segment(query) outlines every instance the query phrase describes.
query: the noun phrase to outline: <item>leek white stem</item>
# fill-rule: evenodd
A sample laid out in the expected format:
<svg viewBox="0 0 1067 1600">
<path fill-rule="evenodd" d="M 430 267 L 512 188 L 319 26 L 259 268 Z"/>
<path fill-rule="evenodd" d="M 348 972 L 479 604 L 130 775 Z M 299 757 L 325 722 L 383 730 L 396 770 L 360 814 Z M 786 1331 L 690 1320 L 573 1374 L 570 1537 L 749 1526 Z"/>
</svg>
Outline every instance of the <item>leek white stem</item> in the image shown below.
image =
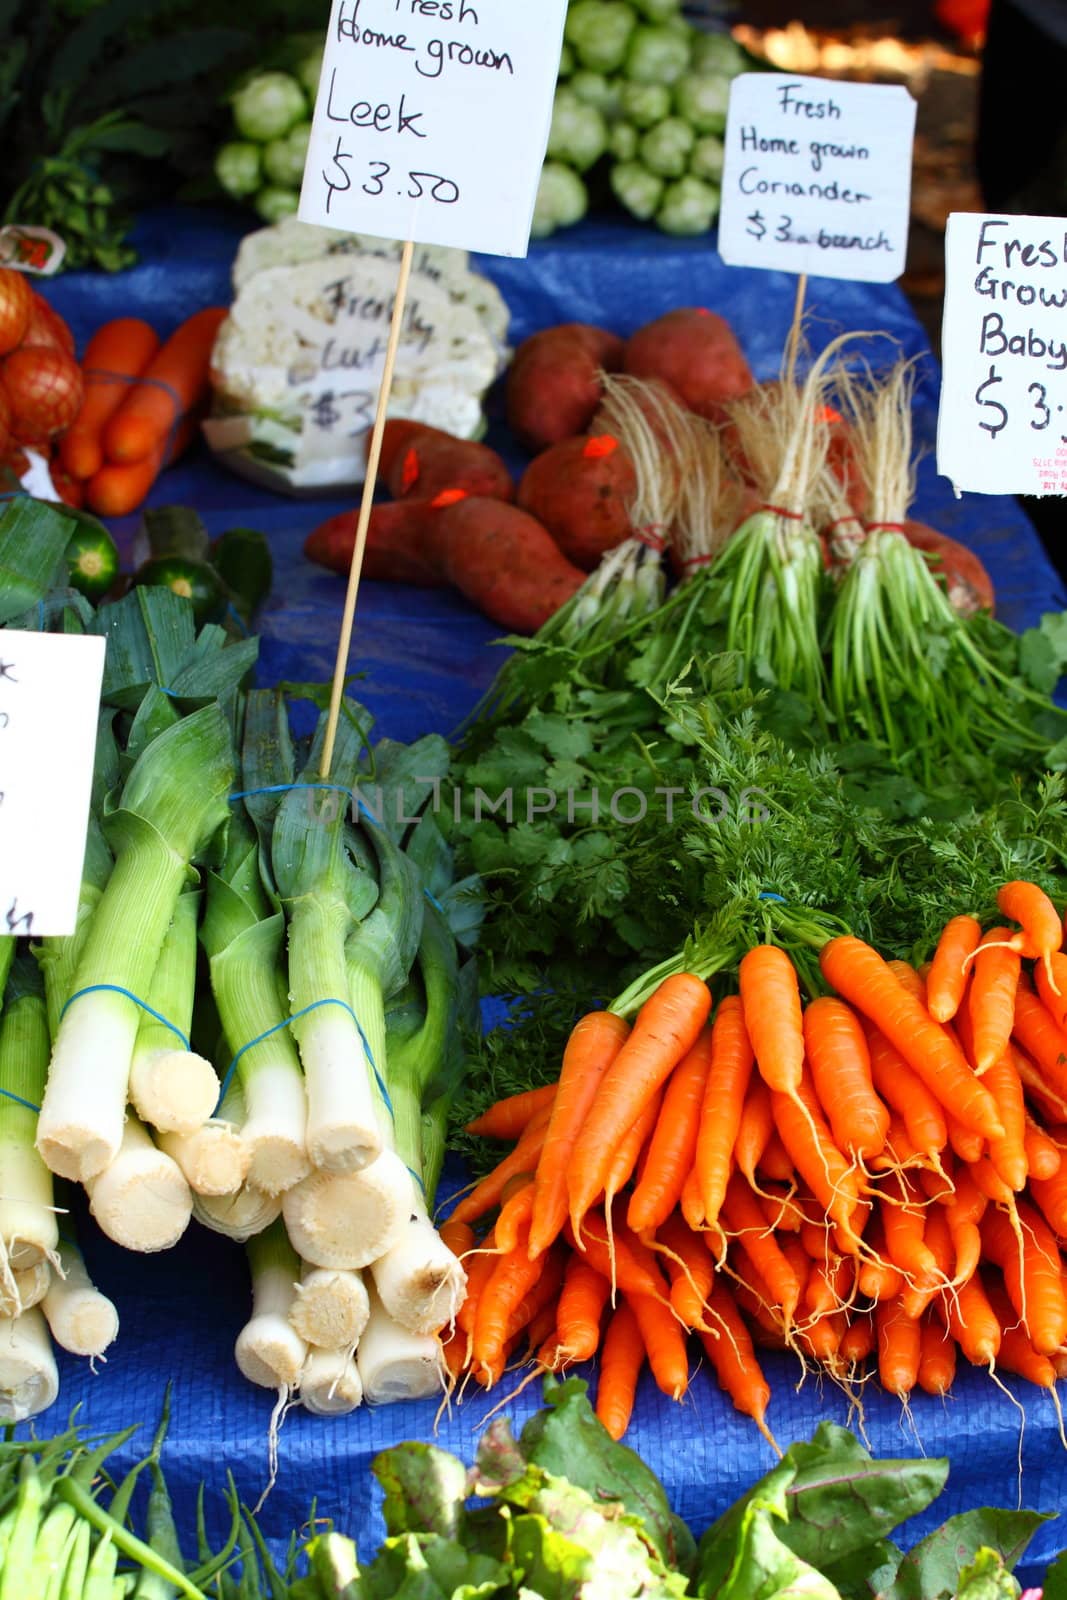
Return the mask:
<svg viewBox="0 0 1067 1600">
<path fill-rule="evenodd" d="M 375 1286 L 385 1308 L 394 1319 L 413 1334 L 430 1334 L 453 1322 L 466 1292 L 466 1274 L 460 1262 L 439 1236 L 427 1214 L 421 1196 L 417 1194 L 411 1215 L 396 1243 L 371 1266 Z"/>
<path fill-rule="evenodd" d="M 307 1266 L 305 1262 L 289 1317 L 291 1324 L 309 1345 L 331 1350 L 350 1350 L 357 1344 L 369 1316 L 369 1296 L 365 1285 L 358 1272 Z"/>
<path fill-rule="evenodd" d="M 52 1405 L 58 1396 L 59 1380 L 55 1358 L 45 1319 L 39 1309 L 34 1308 L 13 1319 L 0 1319 L 0 1422 L 21 1422 L 42 1412 Z"/>
<path fill-rule="evenodd" d="M 192 1193 L 179 1167 L 164 1151 L 157 1149 L 146 1129 L 132 1114 L 127 1118 L 119 1151 L 111 1166 L 85 1184 L 90 1197 L 90 1208 L 105 1235 L 126 1248 L 147 1254 L 172 1247 L 184 1233 L 192 1214 Z"/>
<path fill-rule="evenodd" d="M 252 1153 L 245 1139 L 243 1125 L 244 1099 L 236 1079 L 220 1109 L 219 1114 L 193 1132 L 185 1134 L 158 1132 L 155 1143 L 177 1163 L 195 1194 L 212 1196 L 234 1195 L 246 1181 Z"/>
<path fill-rule="evenodd" d="M 374 1162 L 382 1150 L 370 1065 L 356 1022 L 340 1005 L 321 1005 L 292 1023 L 297 1040 L 308 1094 L 307 1151 L 314 1166 L 335 1173 L 357 1172 Z M 344 902 L 308 894 L 294 900 L 290 913 L 289 942 L 289 972 L 294 1012 L 329 996 L 346 997 L 348 985 L 344 956 L 344 940 L 349 914 Z"/>
<path fill-rule="evenodd" d="M 49 1050 L 46 1006 L 38 973 L 30 958 L 19 958 L 13 969 L 4 1012 L 0 1018 L 0 1085 L 6 1092 L 0 1096 L 0 1256 L 14 1273 L 25 1271 L 54 1254 L 59 1236 L 53 1200 L 53 1177 L 34 1146 L 37 1116 L 32 1107 L 41 1103 L 47 1073 Z"/>
<path fill-rule="evenodd" d="M 41 1308 L 56 1343 L 72 1354 L 91 1358 L 101 1357 L 117 1337 L 119 1326 L 118 1314 L 113 1302 L 93 1285 L 78 1247 L 71 1241 L 63 1239 L 59 1248 L 60 1272 L 54 1273 Z"/>
<path fill-rule="evenodd" d="M 416 1335 L 403 1328 L 389 1316 L 377 1295 L 372 1291 L 370 1317 L 357 1351 L 357 1363 L 366 1402 L 370 1405 L 425 1398 L 439 1394 L 445 1385 L 445 1371 L 438 1341 L 430 1336 Z"/>
<path fill-rule="evenodd" d="M 269 1230 L 249 1242 L 248 1253 L 252 1277 L 253 1307 L 251 1318 L 238 1336 L 235 1351 L 238 1368 L 250 1382 L 269 1389 L 296 1389 L 309 1348 L 288 1321 L 289 1312 L 296 1295 L 296 1283 L 299 1264 L 280 1222 L 276 1222 Z"/>
<path fill-rule="evenodd" d="M 247 1182 L 234 1194 L 219 1196 L 193 1195 L 193 1213 L 200 1225 L 243 1244 L 265 1230 L 282 1215 L 281 1196 L 269 1196 Z"/>
<path fill-rule="evenodd" d="M 46 1295 L 53 1275 L 49 1260 L 41 1259 L 33 1266 L 27 1269 L 14 1272 L 10 1284 L 6 1283 L 0 1293 L 0 1317 L 15 1317 L 42 1302 Z"/>
<path fill-rule="evenodd" d="M 218 1080 L 212 1065 L 197 1053 L 176 1046 L 176 1033 L 146 1010 L 141 1015 L 132 1058 L 129 1085 L 130 1100 L 141 1118 L 163 1132 L 193 1133 L 212 1115 L 218 1096 Z M 192 1024 L 197 956 L 197 920 L 202 897 L 198 891 L 187 891 L 178 898 L 146 999 L 155 1011 L 187 1037 Z"/>
<path fill-rule="evenodd" d="M 285 1050 L 272 1050 L 273 1038 L 255 1048 L 265 1054 L 245 1076 L 244 1085 L 248 1112 L 242 1132 L 250 1153 L 249 1178 L 265 1192 L 280 1195 L 308 1174 L 312 1170 L 305 1143 L 307 1100 L 302 1075 L 292 1067 L 292 1041 L 287 1040 Z"/>
<path fill-rule="evenodd" d="M 392 1151 L 386 1150 L 370 1165 L 355 1173 L 314 1172 L 285 1194 L 281 1202 L 289 1236 L 302 1258 L 315 1266 L 357 1269 L 368 1265 L 391 1248 L 412 1213 L 413 1182 L 405 1166 Z"/>
<path fill-rule="evenodd" d="M 357 1364 L 350 1348 L 333 1350 L 318 1348 L 310 1348 L 300 1379 L 300 1399 L 306 1409 L 317 1416 L 348 1414 L 359 1407 L 363 1398 L 363 1388 Z"/>
</svg>

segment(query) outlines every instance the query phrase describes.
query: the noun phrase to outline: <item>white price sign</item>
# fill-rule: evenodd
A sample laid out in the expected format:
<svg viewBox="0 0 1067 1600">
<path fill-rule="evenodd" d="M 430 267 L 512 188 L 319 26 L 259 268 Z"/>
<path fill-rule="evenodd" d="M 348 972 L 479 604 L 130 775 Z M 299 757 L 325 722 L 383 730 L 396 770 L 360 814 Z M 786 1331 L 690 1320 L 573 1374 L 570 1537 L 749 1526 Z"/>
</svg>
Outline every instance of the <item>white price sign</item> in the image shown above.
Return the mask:
<svg viewBox="0 0 1067 1600">
<path fill-rule="evenodd" d="M 303 222 L 507 256 L 525 256 L 551 118 L 568 0 L 334 0 L 298 213 Z"/>
<path fill-rule="evenodd" d="M 727 264 L 862 281 L 889 282 L 899 277 L 905 265 L 910 211 L 911 161 L 916 111 L 915 100 L 901 87 L 864 85 L 782 74 L 751 73 L 736 78 L 732 84 L 726 136 L 718 246 Z"/>
<path fill-rule="evenodd" d="M 1064 218 L 953 213 L 946 230 L 946 285 L 943 328 L 943 377 L 937 441 L 937 469 L 960 490 L 1034 495 L 1067 494 L 1067 223 Z"/>
<path fill-rule="evenodd" d="M 106 640 L 97 637 L 0 630 L 0 934 L 35 937 L 71 934 L 75 929 L 87 831 Z"/>
</svg>

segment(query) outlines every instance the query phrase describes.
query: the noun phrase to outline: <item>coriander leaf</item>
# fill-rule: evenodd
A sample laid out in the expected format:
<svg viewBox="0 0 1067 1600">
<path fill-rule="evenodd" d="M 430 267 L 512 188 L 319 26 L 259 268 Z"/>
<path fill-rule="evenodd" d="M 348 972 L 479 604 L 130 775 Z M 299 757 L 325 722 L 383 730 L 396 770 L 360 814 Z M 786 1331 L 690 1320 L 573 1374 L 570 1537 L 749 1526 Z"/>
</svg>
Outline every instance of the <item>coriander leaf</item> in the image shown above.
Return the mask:
<svg viewBox="0 0 1067 1600">
<path fill-rule="evenodd" d="M 1053 691 L 1061 674 L 1060 664 L 1052 641 L 1042 628 L 1030 628 L 1021 635 L 1019 647 L 1019 669 L 1027 680 L 1034 688 L 1046 693 Z"/>
<path fill-rule="evenodd" d="M 999 1553 L 1010 1570 L 1020 1560 L 1038 1527 L 1052 1517 L 1033 1512 L 984 1508 L 954 1516 L 905 1556 L 893 1585 L 887 1592 L 886 1600 L 953 1600 L 964 1567 L 984 1547 Z"/>
<path fill-rule="evenodd" d="M 467 1492 L 467 1470 L 459 1459 L 434 1446 L 412 1441 L 396 1446 L 378 1455 L 372 1463 L 372 1471 L 385 1492 L 383 1511 L 388 1533 L 393 1536 L 409 1533 L 433 1533 L 448 1539 L 461 1538 Z"/>
<path fill-rule="evenodd" d="M 522 725 L 523 731 L 554 759 L 577 761 L 591 753 L 593 749 L 593 734 L 588 724 L 560 715 L 533 712 L 526 717 Z"/>
</svg>

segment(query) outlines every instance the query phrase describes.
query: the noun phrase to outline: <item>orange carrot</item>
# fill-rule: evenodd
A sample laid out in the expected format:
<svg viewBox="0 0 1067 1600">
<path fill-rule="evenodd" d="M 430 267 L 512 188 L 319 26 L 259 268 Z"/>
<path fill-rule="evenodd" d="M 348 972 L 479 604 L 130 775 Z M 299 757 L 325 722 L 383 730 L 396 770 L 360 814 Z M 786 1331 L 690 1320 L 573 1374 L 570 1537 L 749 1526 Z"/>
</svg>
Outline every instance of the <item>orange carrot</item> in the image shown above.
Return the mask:
<svg viewBox="0 0 1067 1600">
<path fill-rule="evenodd" d="M 955 1377 L 956 1367 L 956 1347 L 954 1341 L 939 1319 L 928 1313 L 921 1322 L 921 1343 L 918 1376 L 919 1385 L 925 1392 L 935 1396 L 944 1397 L 950 1390 Z"/>
<path fill-rule="evenodd" d="M 1054 1391 L 1057 1375 L 1053 1363 L 1048 1357 L 1036 1351 L 1026 1331 L 1019 1321 L 1016 1312 L 1002 1286 L 988 1281 L 986 1288 L 990 1304 L 1001 1325 L 1001 1342 L 997 1360 L 1002 1369 L 1014 1374 L 1039 1387 Z"/>
<path fill-rule="evenodd" d="M 612 1154 L 605 1178 L 604 1201 L 609 1205 L 627 1183 L 637 1167 L 641 1155 L 653 1133 L 660 1113 L 663 1098 L 662 1091 L 657 1089 L 652 1098 L 644 1107 L 629 1130 L 620 1138 Z"/>
<path fill-rule="evenodd" d="M 948 1332 L 968 1361 L 975 1365 L 990 1366 L 999 1354 L 1002 1337 L 1000 1325 L 979 1277 L 974 1275 L 951 1296 L 947 1296 L 938 1308 L 946 1323 Z"/>
<path fill-rule="evenodd" d="M 671 1217 L 658 1233 L 658 1243 L 671 1253 L 664 1256 L 671 1283 L 670 1302 L 677 1316 L 686 1327 L 695 1328 L 703 1326 L 706 1313 L 706 1303 L 715 1278 L 714 1262 L 702 1236 L 693 1234 L 685 1225 L 681 1217 Z"/>
<path fill-rule="evenodd" d="M 971 1166 L 979 1161 L 986 1146 L 986 1140 L 980 1135 L 963 1125 L 949 1113 L 947 1119 L 950 1146 L 957 1158 L 966 1166 Z"/>
<path fill-rule="evenodd" d="M 770 1089 L 788 1096 L 799 1090 L 804 1061 L 804 1041 L 802 1011 L 797 974 L 787 954 L 780 947 L 764 944 L 750 949 L 742 959 L 739 968 L 739 983 L 745 1026 L 752 1044 L 759 1073 Z"/>
<path fill-rule="evenodd" d="M 473 1230 L 469 1225 L 462 1222 L 457 1222 L 451 1217 L 438 1226 L 438 1233 L 443 1243 L 461 1261 L 469 1252 L 475 1248 L 476 1238 Z"/>
<path fill-rule="evenodd" d="M 847 1229 L 859 1197 L 857 1175 L 836 1145 L 816 1097 L 810 1073 L 805 1068 L 793 1096 L 772 1091 L 772 1107 L 779 1134 L 795 1166 L 830 1218 Z"/>
<path fill-rule="evenodd" d="M 518 1248 L 520 1236 L 528 1243 L 528 1233 L 533 1206 L 533 1171 L 517 1175 L 514 1188 L 504 1199 L 495 1227 L 496 1248 L 507 1255 Z"/>
<path fill-rule="evenodd" d="M 573 1231 L 568 1228 L 569 1241 L 587 1260 L 591 1266 L 628 1295 L 645 1294 L 664 1300 L 668 1297 L 668 1286 L 660 1271 L 653 1253 L 618 1219 L 613 1218 L 612 1241 L 609 1247 L 605 1217 L 600 1213 L 590 1215 L 588 1228 L 584 1229 L 579 1246 Z"/>
<path fill-rule="evenodd" d="M 922 1289 L 938 1289 L 944 1281 L 937 1259 L 924 1240 L 925 1214 L 915 1190 L 903 1173 L 893 1175 L 887 1187 L 887 1195 L 892 1194 L 892 1204 L 888 1199 L 881 1205 L 881 1219 L 885 1236 L 888 1259 L 915 1287 Z"/>
<path fill-rule="evenodd" d="M 688 1387 L 688 1368 L 685 1333 L 669 1306 L 647 1296 L 632 1295 L 628 1297 L 639 1328 L 654 1380 L 661 1391 L 676 1401 L 681 1399 Z"/>
<path fill-rule="evenodd" d="M 1046 1220 L 1060 1238 L 1067 1238 L 1067 1162 L 1051 1178 L 1041 1179 L 1031 1176 L 1029 1190 Z"/>
<path fill-rule="evenodd" d="M 993 927 L 982 939 L 975 957 L 973 979 L 969 991 L 968 1009 L 973 1039 L 973 1067 L 982 1076 L 1004 1054 L 1012 1032 L 1015 1008 L 1015 996 L 1020 976 L 1020 958 L 1007 944 L 1004 937 L 1008 930 Z"/>
<path fill-rule="evenodd" d="M 695 1167 L 688 1176 L 684 1185 L 680 1201 L 680 1207 L 687 1226 L 695 1232 L 699 1232 L 706 1227 L 706 1218 Z"/>
<path fill-rule="evenodd" d="M 711 1056 L 702 1106 L 694 1162 L 707 1226 L 714 1226 L 725 1194 L 739 1137 L 755 1055 L 745 1026 L 741 999 L 730 995 L 719 1004 L 712 1030 Z M 770 1117 L 769 1101 L 764 1095 L 763 1104 L 767 1112 L 768 1138 Z M 762 1147 L 752 1161 L 752 1174 L 763 1152 Z"/>
<path fill-rule="evenodd" d="M 787 1326 L 792 1320 L 799 1302 L 800 1286 L 795 1271 L 774 1237 L 768 1234 L 757 1200 L 745 1183 L 736 1175 L 730 1180 L 723 1208 L 726 1227 L 766 1284 L 774 1307 L 779 1308 Z"/>
<path fill-rule="evenodd" d="M 774 1131 L 773 1113 L 769 1090 L 761 1077 L 750 1078 L 744 1102 L 734 1150 L 734 1158 L 737 1167 L 752 1187 L 757 1187 L 756 1171 Z"/>
<path fill-rule="evenodd" d="M 451 1332 L 441 1340 L 441 1354 L 453 1386 L 458 1382 L 466 1366 L 468 1349 L 468 1338 L 456 1323 Z"/>
<path fill-rule="evenodd" d="M 857 1264 L 857 1286 L 861 1294 L 875 1302 L 895 1298 L 902 1292 L 904 1285 L 903 1274 L 889 1261 L 880 1207 L 879 1211 L 866 1231 L 866 1239 L 870 1254 Z"/>
<path fill-rule="evenodd" d="M 605 1073 L 631 1032 L 627 1022 L 610 1011 L 597 1011 L 582 1018 L 572 1031 L 565 1048 L 559 1083 L 535 1180 L 534 1210 L 529 1239 L 531 1258 L 537 1257 L 559 1234 L 567 1217 L 567 1165 L 582 1127 Z"/>
<path fill-rule="evenodd" d="M 998 1174 L 988 1156 L 984 1156 L 970 1165 L 970 1171 L 980 1192 L 986 1196 L 988 1200 L 997 1205 L 1010 1206 L 1014 1198 L 1013 1192 Z"/>
<path fill-rule="evenodd" d="M 1003 885 L 997 895 L 997 905 L 1004 915 L 1021 924 L 1022 932 L 1011 937 L 1011 948 L 1022 956 L 1044 962 L 1050 985 L 1055 986 L 1050 966 L 1051 956 L 1060 950 L 1063 937 L 1063 924 L 1054 904 L 1038 885 L 1022 880 L 1016 880 Z"/>
<path fill-rule="evenodd" d="M 572 1255 L 568 1263 L 557 1309 L 556 1332 L 560 1355 L 566 1361 L 584 1361 L 595 1355 L 600 1339 L 600 1322 L 610 1291 L 610 1283 L 578 1255 Z"/>
<path fill-rule="evenodd" d="M 771 1136 L 760 1160 L 759 1167 L 760 1174 L 771 1182 L 787 1184 L 795 1180 L 796 1168 L 777 1130 Z M 772 1093 L 772 1111 L 774 1102 Z"/>
<path fill-rule="evenodd" d="M 938 1282 L 921 1285 L 917 1283 L 905 1288 L 900 1297 L 901 1308 L 908 1316 L 918 1319 L 923 1315 L 941 1289 L 951 1281 L 955 1268 L 955 1244 L 944 1207 L 935 1205 L 929 1208 L 925 1214 L 922 1241 L 925 1248 L 934 1258 Z"/>
<path fill-rule="evenodd" d="M 1046 1006 L 1060 1030 L 1067 1029 L 1067 955 L 1058 950 L 1050 955 L 1047 963 L 1035 965 L 1033 975 L 1036 988 L 1042 1002 Z"/>
<path fill-rule="evenodd" d="M 475 1315 L 472 1342 L 472 1365 L 487 1377 L 495 1374 L 508 1342 L 510 1320 L 543 1274 L 543 1263 L 529 1261 L 524 1237 L 521 1246 L 506 1254 L 498 1256 L 488 1281 L 480 1294 Z"/>
<path fill-rule="evenodd" d="M 85 388 L 82 405 L 76 418 L 59 442 L 59 454 L 63 465 L 75 478 L 85 480 L 94 476 L 105 463 L 101 436 L 104 426 L 129 393 L 129 380 L 141 376 L 160 346 L 159 338 L 147 323 L 137 318 L 120 318 L 102 325 L 90 339 L 82 359 Z"/>
<path fill-rule="evenodd" d="M 770 1390 L 757 1361 L 751 1337 L 740 1315 L 733 1297 L 720 1278 L 714 1284 L 709 1305 L 709 1326 L 718 1330 L 718 1336 L 713 1332 L 701 1332 L 701 1341 L 721 1386 L 730 1397 L 736 1409 L 763 1425 L 770 1399 Z"/>
<path fill-rule="evenodd" d="M 146 460 L 162 448 L 178 423 L 201 405 L 208 392 L 210 360 L 218 330 L 229 313 L 223 308 L 209 308 L 192 316 L 164 343 L 142 374 L 142 381 L 132 388 L 106 424 L 102 435 L 106 460 L 116 465 L 129 465 Z"/>
<path fill-rule="evenodd" d="M 930 1155 L 940 1152 L 948 1142 L 948 1131 L 944 1110 L 937 1098 L 878 1029 L 870 1027 L 866 1030 L 872 1070 L 873 1086 L 884 1101 L 903 1118 L 909 1139 L 915 1150 Z"/>
<path fill-rule="evenodd" d="M 451 1215 L 454 1222 L 473 1222 L 493 1209 L 502 1201 L 506 1186 L 512 1178 L 535 1170 L 541 1153 L 551 1111 L 547 1108 L 534 1116 L 522 1138 L 511 1152 L 465 1196 L 461 1198 Z"/>
<path fill-rule="evenodd" d="M 842 1360 L 852 1366 L 858 1366 L 868 1358 L 875 1348 L 876 1338 L 873 1317 L 868 1315 L 860 1315 L 850 1322 L 843 1335 L 839 1347 L 839 1354 Z"/>
<path fill-rule="evenodd" d="M 968 972 L 965 963 L 978 946 L 981 936 L 980 923 L 968 914 L 951 918 L 942 931 L 927 980 L 927 1005 L 932 1017 L 942 1023 L 950 1021 L 957 1013 L 966 987 Z"/>
<path fill-rule="evenodd" d="M 996 1138 L 1003 1134 L 992 1095 L 978 1082 L 958 1048 L 913 996 L 908 994 L 876 951 L 851 935 L 832 939 L 821 951 L 820 964 L 828 981 L 879 1028 L 947 1109 L 962 1123 L 986 1138 Z"/>
<path fill-rule="evenodd" d="M 846 1003 L 831 997 L 819 997 L 806 1006 L 803 1019 L 804 1041 L 819 1103 L 829 1121 L 836 1144 L 843 1151 L 864 1160 L 877 1156 L 885 1146 L 890 1114 L 874 1092 L 869 1051 L 864 1031 L 854 1011 Z"/>
<path fill-rule="evenodd" d="M 481 1245 L 480 1250 L 470 1255 L 465 1263 L 467 1278 L 466 1296 L 457 1314 L 457 1323 L 467 1336 L 472 1336 L 479 1301 L 499 1259 L 495 1252 L 495 1241 L 492 1230 Z"/>
<path fill-rule="evenodd" d="M 627 1215 L 628 1226 L 639 1233 L 659 1227 L 674 1210 L 680 1199 L 686 1180 L 694 1166 L 706 1087 L 714 1054 L 713 1029 L 706 1026 L 692 1048 L 674 1071 L 668 1082 L 650 1145 L 646 1169 L 631 1198 Z M 732 1136 L 726 1151 L 727 1159 L 733 1142 Z"/>
<path fill-rule="evenodd" d="M 1001 1268 L 1009 1297 L 1038 1354 L 1051 1355 L 1067 1341 L 1067 1306 L 1059 1248 L 1054 1235 L 1042 1216 L 1024 1201 L 1017 1206 L 1023 1241 L 1017 1239 L 1006 1214 L 998 1210 L 988 1209 L 982 1223 L 982 1240 L 986 1255 Z"/>
<path fill-rule="evenodd" d="M 906 991 L 926 1007 L 927 999 L 926 982 L 916 969 L 908 963 L 898 959 L 887 960 L 886 965 Z"/>
<path fill-rule="evenodd" d="M 1036 1064 L 1043 1079 L 1058 1097 L 1067 1098 L 1067 1032 L 1058 1027 L 1052 1016 L 1031 988 L 1024 977 L 1019 984 L 1015 999 L 1014 1026 L 1013 1035 L 1016 1042 Z"/>
<path fill-rule="evenodd" d="M 527 1128 L 534 1115 L 546 1109 L 551 1110 L 557 1091 L 557 1084 L 551 1084 L 510 1096 L 498 1101 L 465 1127 L 468 1133 L 504 1140 L 518 1140 Z"/>
<path fill-rule="evenodd" d="M 918 1381 L 921 1350 L 921 1334 L 919 1322 L 905 1314 L 898 1300 L 879 1302 L 875 1310 L 878 1351 L 878 1367 L 881 1384 L 890 1393 L 905 1401 Z"/>
<path fill-rule="evenodd" d="M 1026 1116 L 1022 1084 L 1011 1056 L 1005 1052 L 986 1073 L 986 1083 L 997 1102 L 1000 1119 L 1005 1130 L 1003 1138 L 989 1142 L 989 1156 L 998 1175 L 1013 1191 L 1019 1192 L 1025 1187 L 1029 1169 L 1026 1147 Z"/>
<path fill-rule="evenodd" d="M 87 506 L 102 517 L 118 517 L 128 515 L 142 505 L 162 470 L 181 456 L 197 434 L 197 422 L 189 419 L 180 423 L 174 434 L 163 441 L 145 458 L 128 465 L 118 465 L 107 462 L 87 482 L 85 495 Z"/>
<path fill-rule="evenodd" d="M 666 979 L 640 1010 L 631 1033 L 607 1070 L 576 1141 L 568 1165 L 568 1194 L 572 1228 L 579 1234 L 583 1216 L 605 1186 L 607 1172 L 619 1141 L 699 1037 L 710 1010 L 711 997 L 706 984 L 691 974 L 681 972 Z"/>
<path fill-rule="evenodd" d="M 1029 1177 L 1046 1181 L 1056 1176 L 1064 1162 L 1060 1146 L 1052 1139 L 1027 1114 L 1024 1138 L 1024 1146 Z"/>
<path fill-rule="evenodd" d="M 632 1415 L 637 1382 L 646 1354 L 637 1319 L 630 1303 L 624 1301 L 609 1321 L 599 1362 L 599 1377 L 595 1408 L 597 1416 L 613 1439 L 620 1440 L 625 1433 Z"/>
<path fill-rule="evenodd" d="M 1028 1099 L 1042 1115 L 1047 1125 L 1067 1123 L 1067 1094 L 1062 1094 L 1051 1086 L 1037 1065 L 1026 1051 L 1019 1046 L 1017 1034 L 1010 1045 L 1012 1056 Z M 1018 995 L 1016 1021 L 1018 1022 Z"/>
<path fill-rule="evenodd" d="M 851 1257 L 841 1256 L 829 1260 L 815 1261 L 807 1281 L 803 1298 L 804 1311 L 811 1316 L 820 1316 L 839 1311 L 847 1300 L 855 1275 L 855 1263 Z"/>
</svg>

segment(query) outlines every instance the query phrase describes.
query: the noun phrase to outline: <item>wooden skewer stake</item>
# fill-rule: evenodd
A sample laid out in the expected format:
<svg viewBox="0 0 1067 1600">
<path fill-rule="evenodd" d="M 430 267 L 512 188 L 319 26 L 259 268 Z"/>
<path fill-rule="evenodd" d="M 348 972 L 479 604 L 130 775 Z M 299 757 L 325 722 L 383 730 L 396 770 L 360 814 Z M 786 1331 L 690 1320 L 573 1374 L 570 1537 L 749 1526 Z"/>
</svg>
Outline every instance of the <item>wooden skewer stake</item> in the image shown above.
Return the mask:
<svg viewBox="0 0 1067 1600">
<path fill-rule="evenodd" d="M 805 304 L 807 284 L 807 273 L 801 273 L 798 278 L 792 323 L 786 346 L 786 362 L 785 377 L 788 382 L 794 382 Z"/>
<path fill-rule="evenodd" d="M 407 240 L 403 246 L 393 313 L 367 462 L 367 468 L 346 595 L 323 748 L 321 777 L 326 780 L 330 777 L 337 727 L 343 698 L 345 674 L 350 652 L 355 613 L 366 541 L 378 473 L 384 429 L 398 351 L 414 251 L 414 240 Z"/>
</svg>

